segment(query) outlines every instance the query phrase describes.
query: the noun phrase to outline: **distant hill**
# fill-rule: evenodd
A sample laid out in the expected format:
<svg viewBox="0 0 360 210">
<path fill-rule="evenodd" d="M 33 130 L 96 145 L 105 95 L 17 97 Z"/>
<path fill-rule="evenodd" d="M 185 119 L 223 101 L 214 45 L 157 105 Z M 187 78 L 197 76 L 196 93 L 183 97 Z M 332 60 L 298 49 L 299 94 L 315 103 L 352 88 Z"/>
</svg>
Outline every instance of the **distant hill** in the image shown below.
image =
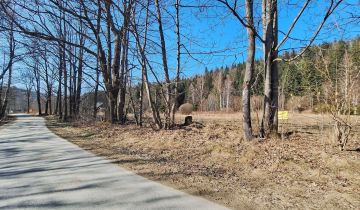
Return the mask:
<svg viewBox="0 0 360 210">
<path fill-rule="evenodd" d="M 17 86 L 13 86 L 10 88 L 10 92 L 8 106 L 8 111 L 17 112 L 26 112 L 27 110 L 27 103 L 26 90 L 19 88 L 15 87 Z M 32 92 L 30 98 L 30 105 L 32 109 L 36 108 L 34 105 L 35 99 L 36 101 L 36 96 L 35 92 Z M 5 88 L 4 87 L 3 92 L 7 89 Z M 5 94 L 2 94 L 2 98 L 4 95 Z"/>
</svg>

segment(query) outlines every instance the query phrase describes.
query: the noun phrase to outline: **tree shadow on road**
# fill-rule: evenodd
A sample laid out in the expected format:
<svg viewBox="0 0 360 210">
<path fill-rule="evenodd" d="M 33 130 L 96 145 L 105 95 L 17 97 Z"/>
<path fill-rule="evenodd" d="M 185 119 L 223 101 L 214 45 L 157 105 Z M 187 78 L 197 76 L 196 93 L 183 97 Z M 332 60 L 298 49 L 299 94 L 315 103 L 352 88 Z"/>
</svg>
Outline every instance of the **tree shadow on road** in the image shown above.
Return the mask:
<svg viewBox="0 0 360 210">
<path fill-rule="evenodd" d="M 160 185 L 116 166 L 110 162 L 83 150 L 50 132 L 46 127 L 42 118 L 26 116 L 19 118 L 20 120 L 0 132 L 0 208 L 5 209 L 32 208 L 80 208 L 87 209 L 91 208 L 104 209 L 140 209 L 155 209 L 160 206 L 164 209 L 177 209 L 185 207 L 196 208 L 196 203 L 190 203 L 194 200 L 185 194 Z"/>
</svg>

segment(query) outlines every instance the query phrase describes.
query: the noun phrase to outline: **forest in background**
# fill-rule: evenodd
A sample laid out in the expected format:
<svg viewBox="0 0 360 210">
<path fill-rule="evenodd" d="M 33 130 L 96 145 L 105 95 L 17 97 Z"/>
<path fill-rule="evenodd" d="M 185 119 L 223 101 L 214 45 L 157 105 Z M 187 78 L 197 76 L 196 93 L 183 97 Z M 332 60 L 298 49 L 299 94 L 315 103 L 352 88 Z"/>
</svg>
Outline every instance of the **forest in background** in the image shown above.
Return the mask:
<svg viewBox="0 0 360 210">
<path fill-rule="evenodd" d="M 349 41 L 337 41 L 313 46 L 299 59 L 295 61 L 280 63 L 279 66 L 280 80 L 279 84 L 280 98 L 280 109 L 284 110 L 299 111 L 308 110 L 316 112 L 327 112 L 326 107 L 327 101 L 332 99 L 332 88 L 330 84 L 338 84 L 338 91 L 343 93 L 344 89 L 341 89 L 343 76 L 346 68 L 350 68 L 354 72 L 358 72 L 360 64 L 360 38 L 357 38 Z M 205 74 L 198 75 L 188 78 L 182 79 L 179 91 L 185 93 L 185 101 L 194 105 L 196 111 L 241 111 L 241 101 L 242 87 L 244 79 L 245 63 L 240 63 L 209 70 L 205 69 Z M 257 60 L 255 66 L 255 76 L 252 88 L 253 102 L 254 103 L 253 110 L 261 109 L 262 105 L 261 98 L 263 91 L 264 84 L 263 71 L 263 64 L 261 60 Z M 354 107 L 359 106 L 359 94 L 354 94 L 351 99 Z M 282 53 L 285 59 L 296 56 L 296 51 Z M 355 93 L 360 91 L 359 87 L 357 83 Z M 358 78 L 357 74 L 352 76 Z"/>
<path fill-rule="evenodd" d="M 329 83 L 341 83 L 340 76 L 346 66 L 351 64 L 351 68 L 359 69 L 360 61 L 360 38 L 348 41 L 337 41 L 311 47 L 299 60 L 288 63 L 283 63 L 279 65 L 280 79 L 280 109 L 301 112 L 306 110 L 317 113 L 326 113 L 326 101 L 332 99 L 328 91 L 330 90 Z M 191 103 L 194 107 L 194 111 L 210 111 L 237 112 L 241 111 L 241 101 L 242 87 L 244 79 L 245 63 L 239 63 L 213 69 L 205 69 L 204 73 L 181 79 L 178 90 L 180 95 L 178 104 Z M 262 69 L 263 65 L 261 60 L 257 60 L 255 70 L 256 77 L 253 86 L 253 111 L 261 110 L 262 105 L 261 96 L 263 91 L 264 83 L 262 75 Z M 12 103 L 9 104 L 9 109 L 14 110 L 18 110 L 19 104 L 22 104 L 21 110 L 26 112 L 26 90 L 21 92 L 15 89 L 10 91 L 10 101 L 12 102 L 16 98 L 21 98 L 24 102 Z M 94 96 L 94 92 L 91 91 L 82 95 L 81 113 L 85 116 L 89 114 Z M 126 94 L 132 94 L 132 98 L 137 105 L 140 100 L 140 92 L 141 84 L 138 84 Z M 352 99 L 353 108 L 352 114 L 360 114 L 360 110 L 359 104 L 360 98 L 358 94 L 355 94 Z M 107 102 L 105 93 L 99 90 L 97 102 L 106 107 Z M 38 110 L 35 92 L 32 92 L 30 99 L 30 106 L 33 111 Z M 42 108 L 46 106 L 46 91 L 41 91 Z M 286 58 L 296 56 L 296 51 L 286 52 L 282 55 Z M 134 108 L 128 100 L 126 107 L 129 113 L 134 114 Z M 146 99 L 143 105 L 146 111 L 150 111 Z M 328 65 L 329 72 L 325 72 L 326 69 L 323 65 Z M 162 108 L 164 111 L 164 104 L 159 104 Z M 355 91 L 360 92 L 359 86 Z M 151 85 L 157 86 L 155 82 Z M 138 108 L 139 107 L 135 107 L 135 112 Z M 355 109 L 359 110 L 355 113 Z"/>
</svg>

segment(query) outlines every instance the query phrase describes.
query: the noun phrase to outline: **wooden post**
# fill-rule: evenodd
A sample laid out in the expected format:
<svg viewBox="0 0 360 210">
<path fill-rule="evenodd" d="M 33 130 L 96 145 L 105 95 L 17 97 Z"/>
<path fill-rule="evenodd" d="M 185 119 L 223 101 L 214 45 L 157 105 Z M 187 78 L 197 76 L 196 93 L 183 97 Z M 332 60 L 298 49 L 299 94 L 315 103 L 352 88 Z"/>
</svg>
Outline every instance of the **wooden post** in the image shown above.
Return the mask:
<svg viewBox="0 0 360 210">
<path fill-rule="evenodd" d="M 192 116 L 190 115 L 191 116 L 186 116 L 185 119 L 184 126 L 188 126 L 188 125 L 192 124 Z"/>
</svg>

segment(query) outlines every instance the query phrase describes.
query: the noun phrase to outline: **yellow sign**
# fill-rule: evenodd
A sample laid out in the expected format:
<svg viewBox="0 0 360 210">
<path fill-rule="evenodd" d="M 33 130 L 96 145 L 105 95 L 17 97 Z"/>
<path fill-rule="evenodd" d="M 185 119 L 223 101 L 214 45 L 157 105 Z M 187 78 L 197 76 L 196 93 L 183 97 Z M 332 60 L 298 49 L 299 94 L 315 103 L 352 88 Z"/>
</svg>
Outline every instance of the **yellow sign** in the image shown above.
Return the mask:
<svg viewBox="0 0 360 210">
<path fill-rule="evenodd" d="M 278 111 L 278 119 L 281 120 L 287 120 L 288 118 L 288 111 Z"/>
</svg>

